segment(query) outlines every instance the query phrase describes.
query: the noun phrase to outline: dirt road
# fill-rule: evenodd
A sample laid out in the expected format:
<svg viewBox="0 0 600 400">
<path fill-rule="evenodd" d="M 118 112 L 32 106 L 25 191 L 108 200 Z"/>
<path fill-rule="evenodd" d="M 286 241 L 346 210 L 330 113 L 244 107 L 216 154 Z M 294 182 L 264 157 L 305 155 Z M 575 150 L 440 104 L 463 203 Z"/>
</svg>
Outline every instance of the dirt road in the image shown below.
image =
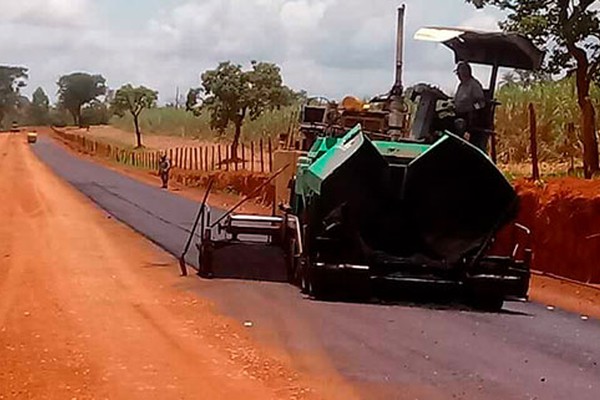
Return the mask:
<svg viewBox="0 0 600 400">
<path fill-rule="evenodd" d="M 1 134 L 0 139 L 0 315 L 0 399 L 242 399 L 353 397 L 343 385 L 327 379 L 314 379 L 296 373 L 275 350 L 256 347 L 240 325 L 213 312 L 210 304 L 185 290 L 188 280 L 178 277 L 172 258 L 99 210 L 88 200 L 54 175 L 31 153 L 23 135 Z"/>
<path fill-rule="evenodd" d="M 242 260 L 243 268 L 218 272 L 220 279 L 209 281 L 198 279 L 187 280 L 185 288 L 214 301 L 220 311 L 242 323 L 247 320 L 253 321 L 252 337 L 262 343 L 274 345 L 285 351 L 295 368 L 315 376 L 321 376 L 325 358 L 366 399 L 459 399 L 520 400 L 528 399 L 561 400 L 567 398 L 597 400 L 600 352 L 596 343 L 600 333 L 600 322 L 557 310 L 549 310 L 539 304 L 508 303 L 502 314 L 479 313 L 452 306 L 418 305 L 407 302 L 389 305 L 332 303 L 311 301 L 300 295 L 297 289 L 278 281 L 272 257 L 255 255 L 249 259 L 247 253 Z M 106 210 L 175 254 L 179 252 L 197 207 L 197 203 L 142 183 L 71 154 L 43 136 L 34 149 L 35 154 L 56 172 Z M 194 263 L 198 260 L 192 255 L 188 260 Z"/>
</svg>

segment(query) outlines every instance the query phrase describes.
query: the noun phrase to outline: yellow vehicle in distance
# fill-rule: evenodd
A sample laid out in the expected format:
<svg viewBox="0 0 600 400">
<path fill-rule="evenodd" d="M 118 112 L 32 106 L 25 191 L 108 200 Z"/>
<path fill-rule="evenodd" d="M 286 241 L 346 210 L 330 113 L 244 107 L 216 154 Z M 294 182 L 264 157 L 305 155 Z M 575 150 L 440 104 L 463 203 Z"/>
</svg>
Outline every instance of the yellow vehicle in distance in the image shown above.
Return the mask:
<svg viewBox="0 0 600 400">
<path fill-rule="evenodd" d="M 35 144 L 37 141 L 38 136 L 37 132 L 33 131 L 29 131 L 27 135 L 27 142 L 30 144 Z"/>
</svg>

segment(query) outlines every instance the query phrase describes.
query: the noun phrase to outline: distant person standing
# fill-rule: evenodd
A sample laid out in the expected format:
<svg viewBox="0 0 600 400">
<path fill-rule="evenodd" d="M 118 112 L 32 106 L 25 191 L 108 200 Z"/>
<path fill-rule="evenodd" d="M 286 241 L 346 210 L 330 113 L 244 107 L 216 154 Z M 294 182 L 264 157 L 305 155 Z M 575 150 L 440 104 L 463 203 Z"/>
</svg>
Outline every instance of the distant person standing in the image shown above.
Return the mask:
<svg viewBox="0 0 600 400">
<path fill-rule="evenodd" d="M 169 176 L 171 168 L 172 167 L 170 159 L 168 158 L 166 154 L 162 154 L 160 157 L 159 162 L 159 175 L 161 179 L 162 183 L 162 188 L 167 190 L 168 186 Z"/>
<path fill-rule="evenodd" d="M 486 101 L 482 85 L 472 74 L 472 67 L 466 62 L 461 61 L 457 64 L 456 73 L 460 81 L 460 83 L 457 89 L 454 101 L 456 116 L 465 120 L 467 132 L 464 138 L 483 151 L 487 150 L 488 135 L 482 131 L 483 124 L 481 123 L 482 111 L 486 105 Z"/>
</svg>

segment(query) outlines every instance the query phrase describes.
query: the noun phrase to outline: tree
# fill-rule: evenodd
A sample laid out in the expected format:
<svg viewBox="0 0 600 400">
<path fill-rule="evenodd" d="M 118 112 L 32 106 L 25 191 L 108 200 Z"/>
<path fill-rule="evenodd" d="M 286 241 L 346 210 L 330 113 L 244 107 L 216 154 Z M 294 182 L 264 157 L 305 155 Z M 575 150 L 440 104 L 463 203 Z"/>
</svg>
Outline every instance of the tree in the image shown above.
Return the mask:
<svg viewBox="0 0 600 400">
<path fill-rule="evenodd" d="M 244 71 L 241 66 L 226 62 L 220 63 L 216 69 L 207 71 L 202 74 L 202 89 L 190 89 L 187 96 L 186 109 L 192 111 L 197 115 L 204 111 L 209 111 L 211 128 L 223 133 L 230 124 L 234 124 L 235 132 L 232 145 L 232 157 L 236 158 L 243 123 L 246 117 L 254 120 L 267 111 L 290 105 L 293 100 L 292 91 L 283 84 L 280 69 L 276 64 L 252 61 L 252 69 Z"/>
<path fill-rule="evenodd" d="M 83 106 L 81 110 L 81 121 L 84 126 L 99 125 L 107 125 L 109 122 L 112 115 L 109 109 L 110 104 L 108 104 L 105 102 L 95 99 Z"/>
<path fill-rule="evenodd" d="M 503 74 L 500 81 L 500 86 L 508 86 L 513 85 L 517 83 L 517 77 L 515 72 L 510 71 Z"/>
<path fill-rule="evenodd" d="M 186 97 L 186 111 L 192 112 L 198 115 L 199 113 L 199 102 L 201 102 L 201 98 L 202 90 L 201 88 L 190 88 Z"/>
<path fill-rule="evenodd" d="M 134 125 L 137 143 L 137 148 L 142 148 L 141 133 L 139 123 L 139 117 L 143 110 L 147 108 L 155 108 L 158 97 L 158 92 L 147 88 L 143 86 L 138 87 L 134 87 L 130 84 L 126 84 L 116 91 L 112 105 L 115 114 L 122 117 L 127 111 L 131 114 L 133 118 Z"/>
<path fill-rule="evenodd" d="M 600 11 L 594 7 L 595 0 L 465 0 L 479 8 L 489 5 L 497 7 L 508 12 L 507 19 L 500 25 L 504 30 L 523 33 L 540 46 L 545 47 L 548 53 L 544 68 L 548 73 L 556 74 L 566 71 L 574 71 L 577 85 L 577 100 L 582 116 L 581 121 L 584 146 L 584 168 L 586 178 L 590 178 L 600 170 L 598 147 L 595 124 L 595 110 L 590 95 L 591 83 L 600 81 Z"/>
<path fill-rule="evenodd" d="M 20 89 L 26 85 L 26 80 L 28 79 L 27 68 L 22 67 L 0 66 L 0 123 L 1 125 L 5 115 L 14 109 L 20 101 Z"/>
<path fill-rule="evenodd" d="M 85 73 L 73 73 L 73 74 L 62 76 L 59 80 L 57 84 L 59 88 L 58 92 L 59 104 L 71 113 L 75 125 L 82 126 L 81 113 L 82 106 L 92 101 L 105 94 L 107 90 L 105 78 L 100 75 L 92 75 Z"/>
<path fill-rule="evenodd" d="M 44 125 L 48 123 L 49 119 L 49 110 L 50 102 L 48 97 L 42 88 L 38 87 L 34 92 L 32 96 L 32 100 L 29 106 L 29 119 L 31 124 L 38 125 Z"/>
</svg>

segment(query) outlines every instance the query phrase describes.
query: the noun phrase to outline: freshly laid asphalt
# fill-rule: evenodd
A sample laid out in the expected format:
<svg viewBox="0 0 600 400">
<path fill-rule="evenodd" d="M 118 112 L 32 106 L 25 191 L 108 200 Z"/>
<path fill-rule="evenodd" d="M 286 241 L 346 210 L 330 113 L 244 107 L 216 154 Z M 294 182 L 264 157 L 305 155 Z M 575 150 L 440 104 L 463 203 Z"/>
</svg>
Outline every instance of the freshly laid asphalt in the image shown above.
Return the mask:
<svg viewBox="0 0 600 400">
<path fill-rule="evenodd" d="M 305 298 L 292 286 L 278 282 L 282 275 L 278 254 L 270 250 L 242 256 L 230 255 L 239 265 L 220 274 L 222 278 L 209 281 L 199 279 L 184 287 L 214 301 L 221 312 L 241 322 L 252 321 L 252 332 L 260 341 L 283 348 L 300 370 L 320 373 L 326 364 L 347 379 L 362 397 L 369 399 L 558 399 L 598 400 L 600 395 L 600 322 L 557 310 L 552 311 L 538 304 L 508 303 L 502 313 L 480 313 L 457 306 L 442 306 L 404 302 L 397 304 L 361 304 L 316 302 Z M 181 254 L 199 204 L 174 194 L 140 182 L 73 155 L 43 135 L 33 148 L 36 155 L 60 176 L 87 196 L 113 217 L 123 222 L 174 255 Z M 193 248 L 186 260 L 193 265 L 197 265 L 197 254 Z"/>
</svg>

